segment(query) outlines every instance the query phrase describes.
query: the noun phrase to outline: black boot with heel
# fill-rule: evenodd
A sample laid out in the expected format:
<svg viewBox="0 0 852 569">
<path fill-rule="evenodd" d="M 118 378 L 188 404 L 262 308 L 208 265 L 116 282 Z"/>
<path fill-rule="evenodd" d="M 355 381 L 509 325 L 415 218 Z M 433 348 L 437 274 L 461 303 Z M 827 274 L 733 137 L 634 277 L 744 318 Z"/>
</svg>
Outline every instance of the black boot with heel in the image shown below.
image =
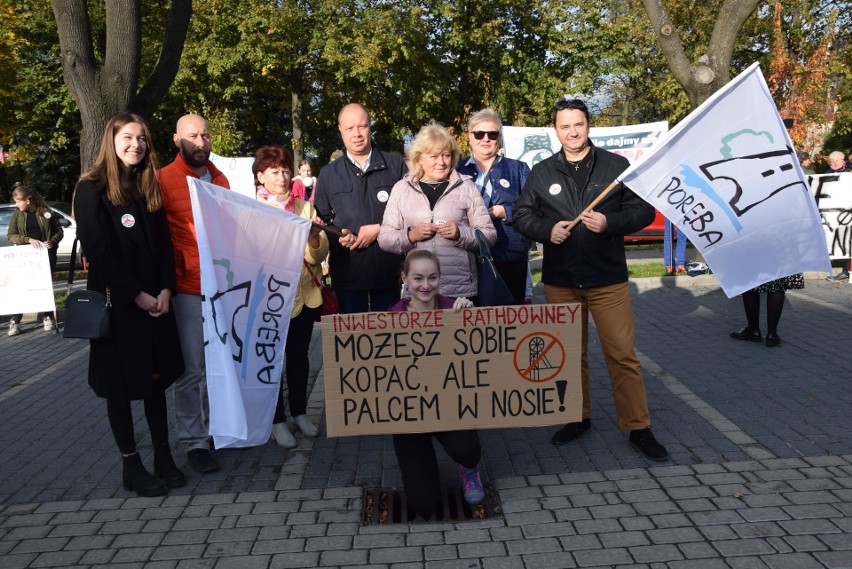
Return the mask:
<svg viewBox="0 0 852 569">
<path fill-rule="evenodd" d="M 149 473 L 143 464 L 138 452 L 128 456 L 122 456 L 123 466 L 123 488 L 130 491 L 135 491 L 140 497 L 152 497 L 162 495 L 166 493 L 166 489 L 161 482 Z"/>
<path fill-rule="evenodd" d="M 154 444 L 154 468 L 155 476 L 163 481 L 166 486 L 170 488 L 176 488 L 186 485 L 187 481 L 184 475 L 174 462 L 169 444 Z"/>
</svg>

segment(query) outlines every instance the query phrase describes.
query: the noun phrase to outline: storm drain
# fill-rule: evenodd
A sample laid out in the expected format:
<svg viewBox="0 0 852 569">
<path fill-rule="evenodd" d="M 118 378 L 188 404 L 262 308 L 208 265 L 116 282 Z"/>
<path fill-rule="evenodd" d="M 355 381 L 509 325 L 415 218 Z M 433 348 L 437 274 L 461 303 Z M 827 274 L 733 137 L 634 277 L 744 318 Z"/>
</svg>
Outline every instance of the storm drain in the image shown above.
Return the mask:
<svg viewBox="0 0 852 569">
<path fill-rule="evenodd" d="M 362 525 L 386 525 L 402 523 L 420 522 L 424 521 L 408 510 L 405 490 L 396 488 L 365 488 L 363 496 L 363 506 L 361 518 Z M 477 505 L 469 505 L 464 500 L 462 487 L 445 487 L 442 492 L 443 514 L 440 518 L 429 521 L 442 521 L 446 522 L 465 521 L 496 518 L 502 516 L 502 513 L 496 491 L 491 483 L 484 483 L 485 495 L 483 502 Z"/>
</svg>

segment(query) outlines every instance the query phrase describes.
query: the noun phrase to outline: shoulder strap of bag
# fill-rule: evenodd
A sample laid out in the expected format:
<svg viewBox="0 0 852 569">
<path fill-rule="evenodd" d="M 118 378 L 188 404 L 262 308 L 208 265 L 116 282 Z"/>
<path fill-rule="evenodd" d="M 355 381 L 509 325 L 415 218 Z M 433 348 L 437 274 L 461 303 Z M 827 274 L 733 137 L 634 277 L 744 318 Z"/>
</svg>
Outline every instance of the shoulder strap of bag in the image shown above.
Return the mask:
<svg viewBox="0 0 852 569">
<path fill-rule="evenodd" d="M 311 269 L 310 265 L 303 258 L 303 263 L 305 267 L 309 273 L 313 281 L 318 288 L 321 288 L 321 284 Z"/>
</svg>

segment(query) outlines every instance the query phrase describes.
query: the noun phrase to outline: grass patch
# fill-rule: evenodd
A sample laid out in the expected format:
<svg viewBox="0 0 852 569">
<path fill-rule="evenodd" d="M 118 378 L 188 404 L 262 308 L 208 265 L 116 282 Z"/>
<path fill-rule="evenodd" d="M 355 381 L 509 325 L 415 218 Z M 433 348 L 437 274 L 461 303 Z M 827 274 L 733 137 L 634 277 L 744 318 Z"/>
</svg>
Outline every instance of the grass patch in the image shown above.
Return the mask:
<svg viewBox="0 0 852 569">
<path fill-rule="evenodd" d="M 641 264 L 634 264 L 628 265 L 628 274 L 629 278 L 661 277 L 666 276 L 665 265 L 662 263 L 643 263 Z M 533 284 L 537 284 L 541 282 L 541 269 L 532 269 L 532 278 Z"/>
<path fill-rule="evenodd" d="M 64 308 L 69 294 L 66 290 L 62 292 L 56 293 L 54 295 L 56 307 L 57 309 Z"/>
</svg>

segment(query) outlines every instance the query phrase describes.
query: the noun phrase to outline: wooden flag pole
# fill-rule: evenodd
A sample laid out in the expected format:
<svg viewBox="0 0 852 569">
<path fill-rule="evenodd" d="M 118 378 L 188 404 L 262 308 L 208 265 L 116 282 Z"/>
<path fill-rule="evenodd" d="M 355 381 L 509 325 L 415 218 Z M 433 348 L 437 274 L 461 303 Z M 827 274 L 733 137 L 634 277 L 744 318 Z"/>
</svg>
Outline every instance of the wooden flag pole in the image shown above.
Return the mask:
<svg viewBox="0 0 852 569">
<path fill-rule="evenodd" d="M 580 223 L 582 215 L 590 211 L 607 196 L 609 192 L 613 190 L 620 182 L 617 178 L 606 188 L 600 194 L 586 209 L 571 222 L 567 228 L 569 232 Z"/>
</svg>

